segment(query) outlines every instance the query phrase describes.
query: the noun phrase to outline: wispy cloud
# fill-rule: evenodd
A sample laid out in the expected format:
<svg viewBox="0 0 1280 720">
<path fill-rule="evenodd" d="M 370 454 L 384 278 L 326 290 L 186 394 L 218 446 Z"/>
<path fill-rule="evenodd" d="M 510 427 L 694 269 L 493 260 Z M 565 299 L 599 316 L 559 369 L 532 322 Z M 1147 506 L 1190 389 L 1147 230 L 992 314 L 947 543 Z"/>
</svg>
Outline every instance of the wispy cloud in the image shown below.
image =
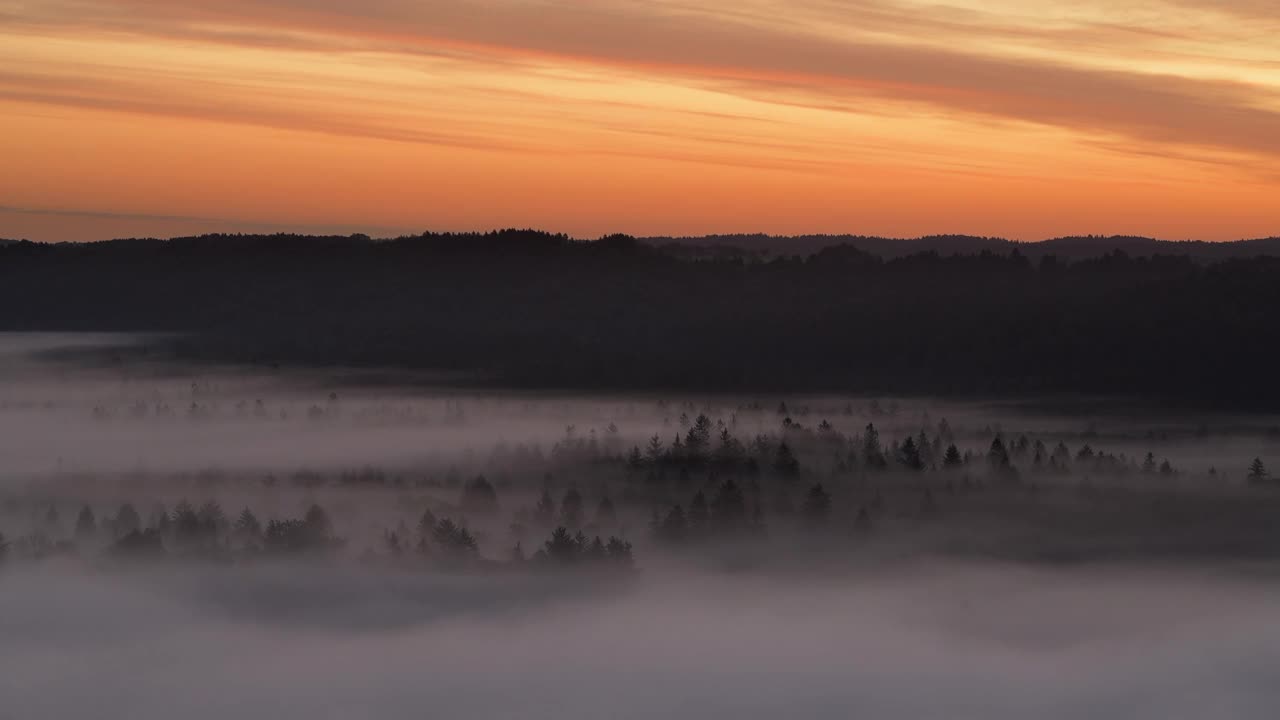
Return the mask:
<svg viewBox="0 0 1280 720">
<path fill-rule="evenodd" d="M 1015 183 L 1028 176 L 1071 181 L 1085 195 L 1120 173 L 1187 185 L 1224 176 L 1247 187 L 1276 182 L 1267 168 L 1280 153 L 1280 9 L 1264 1 L 1140 0 L 1120 6 L 1101 0 L 1078 0 L 1069 5 L 1035 0 L 717 0 L 695 3 L 678 0 L 372 0 L 357 4 L 335 0 L 53 0 L 25 3 L 0 2 L 0 104 L 61 108 L 64 113 L 120 112 L 181 121 L 231 123 L 270 131 L 441 149 L 428 160 L 461 174 L 488 173 L 471 191 L 475 208 L 499 187 L 492 156 L 563 179 L 558 187 L 595 192 L 570 175 L 593 175 L 601 160 L 654 185 L 654 161 L 742 171 L 740 175 L 706 174 L 761 193 L 780 193 L 775 173 L 806 174 L 835 196 L 862 181 L 849 173 L 894 170 L 903 188 L 912 186 L 905 173 L 978 174 Z M 530 189 L 512 207 L 547 209 L 554 203 Z M 366 211 L 386 207 L 368 191 Z"/>
<path fill-rule="evenodd" d="M 82 12 L 96 6 L 97 14 L 78 14 L 75 23 L 95 22 L 178 38 L 201 37 L 225 42 L 329 50 L 389 48 L 396 53 L 435 53 L 450 49 L 488 57 L 504 55 L 608 65 L 626 71 L 671 75 L 735 91 L 773 88 L 780 82 L 815 94 L 848 97 L 867 96 L 929 105 L 949 111 L 992 115 L 1089 131 L 1117 133 L 1141 140 L 1212 146 L 1271 154 L 1280 153 L 1280 91 L 1276 88 L 1229 78 L 1213 80 L 1079 64 L 1013 57 L 970 44 L 947 48 L 863 38 L 838 39 L 801 30 L 784 22 L 773 28 L 733 14 L 692 13 L 667 3 L 607 2 L 589 4 L 503 0 L 425 3 L 382 0 L 359 4 L 286 0 L 253 3 L 231 0 L 216 5 L 133 1 L 69 6 Z M 874 30 L 917 31 L 944 27 L 950 35 L 1007 35 L 1014 31 L 998 26 L 987 29 L 881 3 L 852 3 L 840 14 L 827 9 L 825 17 L 860 21 L 872 17 Z M 1170 31 L 1112 24 L 1102 28 L 1092 23 L 1071 32 L 1130 39 L 1142 35 L 1164 36 Z M 1263 4 L 1226 4 L 1237 11 L 1264 12 Z M 72 23 L 68 10 L 50 17 Z M 1051 31 L 1019 33 L 1044 38 Z"/>
</svg>

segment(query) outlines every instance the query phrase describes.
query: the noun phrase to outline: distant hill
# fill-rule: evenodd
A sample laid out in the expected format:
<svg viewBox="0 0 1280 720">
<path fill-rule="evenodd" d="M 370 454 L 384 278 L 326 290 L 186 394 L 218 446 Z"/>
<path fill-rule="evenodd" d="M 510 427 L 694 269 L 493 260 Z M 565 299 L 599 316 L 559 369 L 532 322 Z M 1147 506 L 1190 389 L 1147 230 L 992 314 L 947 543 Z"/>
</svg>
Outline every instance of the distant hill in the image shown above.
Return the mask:
<svg viewBox="0 0 1280 720">
<path fill-rule="evenodd" d="M 635 237 L 617 234 L 593 240 L 575 240 L 567 235 L 531 230 L 505 230 L 496 232 L 436 233 L 380 239 L 361 234 L 317 236 L 279 233 L 274 235 L 214 234 L 160 240 L 153 238 L 131 238 L 55 245 L 94 247 L 91 251 L 136 252 L 148 247 L 187 252 L 206 247 L 227 250 L 305 251 L 318 249 L 357 248 L 388 244 L 427 245 L 446 251 L 480 250 L 518 252 L 546 252 L 562 244 L 581 243 L 613 247 L 630 244 L 657 249 L 667 256 L 685 259 L 722 259 L 751 258 L 761 260 L 810 256 L 832 247 L 854 248 L 885 261 L 925 253 L 934 253 L 940 256 L 992 254 L 1007 255 L 1015 251 L 1033 261 L 1051 255 L 1062 261 L 1076 262 L 1121 252 L 1131 257 L 1182 256 L 1202 263 L 1265 256 L 1280 257 L 1280 237 L 1220 242 L 1192 241 L 1169 241 L 1137 236 L 1070 236 L 1030 242 L 969 235 L 938 235 L 915 238 L 896 238 L 843 234 L 792 235 L 741 234 Z M 0 238 L 0 246 L 46 245 L 23 240 Z"/>
<path fill-rule="evenodd" d="M 992 253 L 1005 254 L 1015 250 L 1030 258 L 1052 255 L 1064 260 L 1083 260 L 1119 251 L 1131 256 L 1176 255 L 1207 261 L 1260 256 L 1280 256 L 1280 237 L 1227 242 L 1167 241 L 1131 236 L 1086 236 L 1057 238 L 1036 242 L 1018 242 L 1000 238 L 956 235 L 945 235 L 906 239 L 853 235 L 819 235 L 779 236 L 760 234 L 736 234 L 692 237 L 649 237 L 639 239 L 644 244 L 667 248 L 675 254 L 699 254 L 695 251 L 681 248 L 704 249 L 711 255 L 724 255 L 736 250 L 748 255 L 769 257 L 808 256 L 828 247 L 848 245 L 885 259 L 894 259 L 925 252 L 934 252 L 940 255 Z"/>
</svg>

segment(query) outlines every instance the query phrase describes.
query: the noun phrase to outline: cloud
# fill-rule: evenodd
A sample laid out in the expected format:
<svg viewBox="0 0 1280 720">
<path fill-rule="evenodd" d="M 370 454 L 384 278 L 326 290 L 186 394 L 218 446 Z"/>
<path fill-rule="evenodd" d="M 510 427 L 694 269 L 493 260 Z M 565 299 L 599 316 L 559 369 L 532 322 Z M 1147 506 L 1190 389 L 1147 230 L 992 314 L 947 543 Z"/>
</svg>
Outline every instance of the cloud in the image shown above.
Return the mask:
<svg viewBox="0 0 1280 720">
<path fill-rule="evenodd" d="M 284 0 L 221 3 L 217 6 L 139 1 L 95 5 L 99 16 L 143 32 L 184 37 L 216 26 L 226 42 L 257 44 L 280 42 L 293 49 L 301 36 L 310 47 L 323 47 L 316 34 L 330 38 L 330 48 L 384 48 L 399 54 L 452 52 L 520 61 L 584 63 L 754 95 L 785 89 L 847 100 L 864 98 L 908 104 L 938 112 L 983 115 L 1061 127 L 1085 133 L 1119 135 L 1138 141 L 1207 147 L 1273 156 L 1280 153 L 1280 114 L 1276 89 L 1244 81 L 1137 71 L 1037 57 L 1017 57 L 968 42 L 945 47 L 854 35 L 844 38 L 804 30 L 780 15 L 780 22 L 765 25 L 756 14 L 729 13 L 719 5 L 698 13 L 669 3 L 611 2 L 590 4 L 502 0 L 425 3 L 383 0 L 362 4 Z M 968 27 L 980 38 L 986 32 L 1035 36 L 1034 32 L 961 23 L 889 4 L 856 3 L 847 7 L 845 23 L 873 17 L 878 29 L 893 28 L 902 33 L 946 26 L 953 35 Z M 1093 24 L 1074 34 L 1151 33 L 1153 28 Z M 398 139 L 466 144 L 465 139 L 433 137 L 420 133 L 374 131 Z M 262 118 L 257 121 L 308 124 L 299 118 Z M 226 27 L 253 28 L 247 37 Z"/>
</svg>

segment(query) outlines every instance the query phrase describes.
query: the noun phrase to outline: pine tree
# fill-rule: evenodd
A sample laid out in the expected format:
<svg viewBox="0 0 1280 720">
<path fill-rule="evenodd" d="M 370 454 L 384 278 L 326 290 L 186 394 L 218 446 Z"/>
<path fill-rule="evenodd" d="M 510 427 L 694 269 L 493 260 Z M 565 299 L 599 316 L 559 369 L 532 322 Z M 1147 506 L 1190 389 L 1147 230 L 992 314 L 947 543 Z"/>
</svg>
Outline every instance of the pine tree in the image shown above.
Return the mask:
<svg viewBox="0 0 1280 720">
<path fill-rule="evenodd" d="M 459 558 L 472 555 L 477 551 L 478 546 L 474 537 L 468 529 L 455 523 L 450 518 L 445 518 L 438 521 L 432 533 L 432 540 L 435 546 L 455 558 Z"/>
<path fill-rule="evenodd" d="M 197 513 L 200 533 L 207 539 L 214 539 L 227 524 L 226 516 L 222 508 L 216 501 L 211 500 L 204 503 Z"/>
<path fill-rule="evenodd" d="M 605 545 L 598 534 L 584 550 L 583 555 L 586 560 L 593 563 L 599 563 L 604 561 L 607 557 Z"/>
<path fill-rule="evenodd" d="M 424 540 L 430 537 L 437 523 L 437 518 L 431 510 L 428 508 L 424 510 L 417 524 L 417 531 L 419 538 Z"/>
<path fill-rule="evenodd" d="M 608 541 L 605 547 L 608 560 L 613 564 L 621 568 L 629 568 L 633 566 L 634 562 L 631 543 L 617 537 L 611 536 Z"/>
<path fill-rule="evenodd" d="M 556 507 L 555 502 L 550 493 L 549 489 L 544 489 L 536 506 L 534 515 L 534 519 L 537 524 L 548 529 L 555 523 Z"/>
<path fill-rule="evenodd" d="M 132 504 L 126 502 L 119 507 L 113 524 L 113 530 L 116 536 L 123 536 L 138 530 L 141 528 L 141 520 L 140 516 Z"/>
<path fill-rule="evenodd" d="M 544 549 L 547 559 L 560 564 L 570 564 L 577 560 L 583 548 L 581 543 L 570 533 L 569 529 L 563 526 L 559 526 L 553 532 L 550 539 L 545 542 Z"/>
<path fill-rule="evenodd" d="M 570 528 L 576 528 L 581 525 L 583 514 L 583 499 L 576 487 L 571 486 L 566 492 L 561 501 L 561 509 L 560 518 L 561 524 Z"/>
<path fill-rule="evenodd" d="M 199 539 L 200 527 L 199 519 L 194 508 L 186 500 L 182 500 L 175 507 L 173 515 L 173 530 L 175 538 L 180 545 L 192 545 Z"/>
<path fill-rule="evenodd" d="M 685 447 L 688 457 L 695 462 L 703 460 L 710 446 L 712 424 L 709 418 L 704 414 L 699 414 L 687 433 L 685 440 Z"/>
<path fill-rule="evenodd" d="M 318 546 L 323 545 L 331 539 L 332 531 L 332 524 L 327 513 L 317 504 L 313 503 L 308 509 L 303 519 L 303 526 L 307 535 L 307 541 Z"/>
<path fill-rule="evenodd" d="M 613 525 L 616 521 L 617 517 L 614 505 L 608 496 L 604 496 L 597 507 L 595 517 L 595 522 L 602 527 L 607 527 Z"/>
<path fill-rule="evenodd" d="M 707 530 L 709 519 L 709 511 L 707 502 L 704 494 L 700 489 L 693 497 L 691 501 L 687 517 L 689 528 L 692 533 L 696 535 L 704 532 Z"/>
<path fill-rule="evenodd" d="M 464 486 L 460 506 L 465 513 L 472 514 L 489 515 L 495 513 L 498 509 L 498 501 L 496 488 L 481 474 Z"/>
<path fill-rule="evenodd" d="M 722 465 L 727 466 L 731 466 L 736 465 L 741 462 L 744 454 L 744 449 L 740 441 L 732 435 L 727 427 L 721 429 L 719 444 L 715 452 L 716 461 Z"/>
<path fill-rule="evenodd" d="M 817 526 L 825 523 L 831 512 L 832 501 L 830 496 L 820 483 L 811 487 L 806 495 L 803 508 L 803 512 L 806 522 L 811 526 Z"/>
<path fill-rule="evenodd" d="M 150 527 L 156 530 L 162 536 L 167 536 L 172 528 L 172 519 L 169 513 L 163 504 L 157 504 L 153 510 L 151 516 L 149 523 Z"/>
<path fill-rule="evenodd" d="M 950 444 L 947 448 L 944 456 L 943 463 L 944 467 L 951 468 L 960 468 L 963 464 L 963 459 L 956 445 Z"/>
<path fill-rule="evenodd" d="M 864 435 L 862 454 L 865 465 L 870 468 L 883 468 L 887 465 L 879 439 L 879 434 L 874 425 L 870 423 L 866 426 Z"/>
<path fill-rule="evenodd" d="M 664 450 L 663 443 L 659 435 L 655 434 L 651 438 L 646 448 L 645 457 L 649 464 L 656 465 L 662 461 L 664 456 Z"/>
<path fill-rule="evenodd" d="M 685 540 L 687 533 L 687 523 L 685 514 L 681 506 L 675 505 L 668 512 L 661 524 L 660 536 L 663 541 L 677 544 Z"/>
<path fill-rule="evenodd" d="M 388 530 L 384 532 L 384 546 L 387 554 L 393 557 L 398 557 L 403 554 L 403 549 L 399 535 L 396 532 Z"/>
<path fill-rule="evenodd" d="M 1260 457 L 1255 457 L 1250 466 L 1247 476 L 1248 482 L 1252 484 L 1258 484 L 1265 483 L 1268 478 L 1268 473 L 1263 462 Z"/>
<path fill-rule="evenodd" d="M 711 503 L 711 514 L 715 526 L 721 530 L 730 531 L 738 530 L 744 526 L 746 518 L 745 498 L 740 488 L 732 479 L 726 479 L 719 487 L 716 494 Z"/>
<path fill-rule="evenodd" d="M 261 525 L 258 519 L 247 506 L 245 507 L 239 515 L 233 527 L 237 535 L 243 538 L 253 540 L 261 536 L 262 530 Z"/>
<path fill-rule="evenodd" d="M 797 459 L 786 441 L 781 441 L 775 452 L 775 456 L 773 466 L 778 475 L 788 478 L 793 477 L 799 474 L 800 466 Z"/>
<path fill-rule="evenodd" d="M 91 538 L 97 531 L 97 524 L 95 516 L 91 508 L 87 504 L 82 508 L 77 518 L 75 528 L 75 534 L 77 538 L 81 540 Z"/>
<path fill-rule="evenodd" d="M 1010 461 L 1008 453 L 1002 439 L 997 435 L 992 442 L 987 457 L 989 465 L 995 470 L 1004 470 L 1010 467 Z"/>
<path fill-rule="evenodd" d="M 919 448 L 915 441 L 912 437 L 908 436 L 899 448 L 898 455 L 900 462 L 908 469 L 916 471 L 923 470 L 925 465 L 920 453 Z"/>
</svg>

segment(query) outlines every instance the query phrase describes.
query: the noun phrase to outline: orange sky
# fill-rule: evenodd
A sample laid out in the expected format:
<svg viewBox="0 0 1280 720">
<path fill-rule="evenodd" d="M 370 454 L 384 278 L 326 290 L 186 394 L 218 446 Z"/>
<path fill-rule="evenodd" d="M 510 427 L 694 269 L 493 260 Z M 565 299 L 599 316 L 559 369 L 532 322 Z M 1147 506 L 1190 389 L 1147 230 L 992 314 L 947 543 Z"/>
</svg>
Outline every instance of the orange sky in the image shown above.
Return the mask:
<svg viewBox="0 0 1280 720">
<path fill-rule="evenodd" d="M 1217 240 L 1280 234 L 1280 6 L 1275 0 L 707 0 L 216 0 L 0 0 L 0 236 L 54 240 L 227 231 L 402 232 L 532 226 L 589 237 L 611 232 L 654 234 L 846 232 L 900 236 L 953 232 L 1035 239 L 1067 234 L 1116 233 Z"/>
</svg>

